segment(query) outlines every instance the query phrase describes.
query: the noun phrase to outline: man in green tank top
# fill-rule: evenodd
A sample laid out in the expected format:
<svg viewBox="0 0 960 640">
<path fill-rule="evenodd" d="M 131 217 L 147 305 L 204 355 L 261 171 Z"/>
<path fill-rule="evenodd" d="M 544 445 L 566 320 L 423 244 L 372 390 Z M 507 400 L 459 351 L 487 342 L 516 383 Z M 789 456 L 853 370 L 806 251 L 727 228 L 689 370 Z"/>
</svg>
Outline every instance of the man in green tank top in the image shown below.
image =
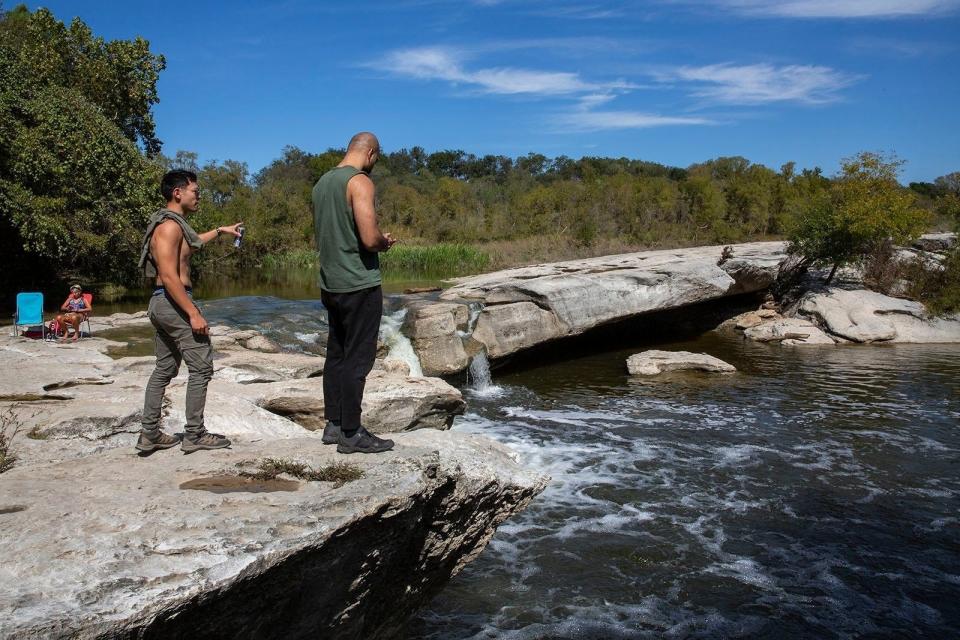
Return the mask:
<svg viewBox="0 0 960 640">
<path fill-rule="evenodd" d="M 380 145 L 373 133 L 361 132 L 352 137 L 342 162 L 320 178 L 312 190 L 315 236 L 320 258 L 320 276 L 321 300 L 328 313 L 329 330 L 323 380 L 326 425 L 323 434 L 323 443 L 337 443 L 337 451 L 343 453 L 375 453 L 392 449 L 394 442 L 372 435 L 361 424 L 361 404 L 365 380 L 374 363 L 377 339 L 383 304 L 378 252 L 388 250 L 397 240 L 379 230 L 375 209 L 375 186 L 368 175 L 380 157 Z"/>
</svg>

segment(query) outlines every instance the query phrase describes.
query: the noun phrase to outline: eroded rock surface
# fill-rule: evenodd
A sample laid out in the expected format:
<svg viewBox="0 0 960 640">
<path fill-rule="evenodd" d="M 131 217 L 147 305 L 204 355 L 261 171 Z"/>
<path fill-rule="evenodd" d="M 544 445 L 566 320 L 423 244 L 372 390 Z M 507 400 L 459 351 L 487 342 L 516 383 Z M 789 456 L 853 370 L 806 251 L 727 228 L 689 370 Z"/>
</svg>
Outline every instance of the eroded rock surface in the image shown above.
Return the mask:
<svg viewBox="0 0 960 640">
<path fill-rule="evenodd" d="M 499 358 L 554 339 L 580 334 L 597 326 L 641 314 L 674 308 L 736 294 L 760 290 L 770 285 L 776 276 L 779 264 L 785 257 L 785 242 L 762 242 L 733 245 L 726 255 L 722 246 L 634 253 L 518 268 L 456 280 L 456 284 L 440 295 L 445 302 L 480 302 L 483 306 L 471 338 L 481 343 L 491 358 Z M 414 344 L 421 361 L 433 359 L 432 344 Z"/>
<path fill-rule="evenodd" d="M 309 436 L 186 456 L 173 449 L 140 459 L 130 447 L 59 463 L 13 469 L 0 477 L 0 636 L 7 638 L 49 637 L 338 638 L 390 638 L 396 634 L 406 620 L 484 547 L 499 523 L 519 511 L 544 487 L 544 477 L 522 470 L 505 448 L 484 438 L 431 430 L 397 435 L 395 451 L 371 456 L 343 456 Z M 186 482 L 235 475 L 238 466 L 264 456 L 302 462 L 316 469 L 339 461 L 359 465 L 364 477 L 336 489 L 331 483 L 292 481 L 295 491 L 217 493 L 180 488 Z"/>
<path fill-rule="evenodd" d="M 183 455 L 177 448 L 142 457 L 134 452 L 146 379 L 153 367 L 153 357 L 111 359 L 102 353 L 111 342 L 94 338 L 67 345 L 0 336 L 0 411 L 11 411 L 20 428 L 11 441 L 18 463 L 0 478 L 0 637 L 5 637 L 386 638 L 395 636 L 405 620 L 483 548 L 501 522 L 522 509 L 543 488 L 546 478 L 523 469 L 509 450 L 485 438 L 444 431 L 464 405 L 460 392 L 438 379 L 406 376 L 407 368 L 388 361 L 371 374 L 364 400 L 367 422 L 376 431 L 420 430 L 391 436 L 398 444 L 392 453 L 346 457 L 289 417 L 322 418 L 322 358 L 302 354 L 262 353 L 247 348 L 253 336 L 224 330 L 207 399 L 206 427 L 232 437 L 234 448 Z M 361 466 L 364 477 L 343 486 L 285 478 L 273 485 L 295 490 L 260 493 L 254 480 L 235 481 L 239 468 L 252 469 L 266 457 L 305 463 L 316 469 L 344 461 Z M 168 388 L 162 425 L 170 433 L 182 430 L 186 367 Z M 270 403 L 298 400 L 297 416 L 287 416 Z M 237 489 L 223 494 L 185 487 L 232 486 Z"/>
<path fill-rule="evenodd" d="M 671 371 L 694 370 L 717 373 L 731 373 L 737 371 L 734 366 L 718 358 L 707 354 L 682 351 L 650 350 L 631 355 L 626 361 L 628 370 L 631 375 L 640 375 L 651 376 Z"/>
<path fill-rule="evenodd" d="M 931 316 L 920 302 L 889 297 L 874 291 L 831 289 L 824 293 L 810 293 L 802 299 L 798 311 L 814 319 L 830 333 L 854 342 L 943 343 L 960 342 L 960 315 L 943 318 Z"/>
<path fill-rule="evenodd" d="M 462 414 L 466 406 L 461 393 L 455 388 L 440 379 L 423 377 L 408 377 L 383 371 L 372 371 L 368 377 L 363 400 L 364 425 L 373 433 L 387 433 L 425 428 L 446 429 L 450 427 L 455 416 Z M 324 425 L 322 378 L 312 378 L 303 380 L 290 380 L 272 384 L 258 385 L 250 389 L 250 397 L 260 406 L 273 413 L 287 417 L 310 430 L 322 429 Z"/>
<path fill-rule="evenodd" d="M 745 329 L 744 334 L 747 338 L 760 342 L 778 342 L 785 345 L 834 345 L 837 341 L 826 334 L 815 324 L 808 319 L 792 317 L 778 317 L 774 316 L 767 319 L 761 324 L 751 326 Z"/>
<path fill-rule="evenodd" d="M 423 373 L 428 376 L 447 375 L 463 370 L 469 362 L 460 334 L 467 329 L 469 313 L 466 305 L 450 303 L 433 304 L 418 302 L 408 308 L 402 331 L 411 341 L 414 351 L 418 354 Z"/>
</svg>

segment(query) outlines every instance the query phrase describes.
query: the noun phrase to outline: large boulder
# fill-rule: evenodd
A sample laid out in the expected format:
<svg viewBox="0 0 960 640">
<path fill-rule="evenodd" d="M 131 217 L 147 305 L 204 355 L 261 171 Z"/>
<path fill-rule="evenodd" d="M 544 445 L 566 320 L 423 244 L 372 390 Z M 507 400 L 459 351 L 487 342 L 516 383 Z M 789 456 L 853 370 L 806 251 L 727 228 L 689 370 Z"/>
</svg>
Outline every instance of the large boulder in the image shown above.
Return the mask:
<svg viewBox="0 0 960 640">
<path fill-rule="evenodd" d="M 735 367 L 718 358 L 707 354 L 678 351 L 650 350 L 631 355 L 627 360 L 627 367 L 630 374 L 650 376 L 672 371 L 691 370 L 696 370 L 717 373 L 731 373 L 736 371 Z"/>
<path fill-rule="evenodd" d="M 960 342 L 960 315 L 942 318 L 932 317 L 920 302 L 890 297 L 876 292 L 865 290 L 844 290 L 835 288 L 823 293 L 809 293 L 800 301 L 799 312 L 812 318 L 832 334 L 851 341 L 863 343 L 876 342 L 921 343 Z"/>
<path fill-rule="evenodd" d="M 464 348 L 461 333 L 466 330 L 469 314 L 467 306 L 453 303 L 417 303 L 409 308 L 401 331 L 410 339 L 413 348 L 418 357 L 423 373 L 428 376 L 447 375 L 463 370 L 469 364 L 469 358 Z"/>
</svg>

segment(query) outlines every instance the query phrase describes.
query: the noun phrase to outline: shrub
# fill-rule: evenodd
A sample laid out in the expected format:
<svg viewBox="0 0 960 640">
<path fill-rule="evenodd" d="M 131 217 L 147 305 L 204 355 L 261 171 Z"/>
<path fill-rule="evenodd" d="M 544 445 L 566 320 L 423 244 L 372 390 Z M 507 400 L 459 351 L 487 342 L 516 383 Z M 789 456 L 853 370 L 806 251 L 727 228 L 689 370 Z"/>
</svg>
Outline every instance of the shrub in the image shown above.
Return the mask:
<svg viewBox="0 0 960 640">
<path fill-rule="evenodd" d="M 854 158 L 845 160 L 842 164 L 841 173 L 831 185 L 827 193 L 811 198 L 808 205 L 803 209 L 791 229 L 789 251 L 801 255 L 808 264 L 832 266 L 827 282 L 831 281 L 838 268 L 847 264 L 862 262 L 886 241 L 905 244 L 914 239 L 923 231 L 928 221 L 928 213 L 916 206 L 914 193 L 901 187 L 895 179 L 903 162 L 873 153 L 863 152 Z"/>
<path fill-rule="evenodd" d="M 910 296 L 925 304 L 932 313 L 942 315 L 960 312 L 960 244 L 949 252 L 941 270 L 918 265 L 910 276 L 909 280 L 911 284 L 909 291 Z"/>
</svg>

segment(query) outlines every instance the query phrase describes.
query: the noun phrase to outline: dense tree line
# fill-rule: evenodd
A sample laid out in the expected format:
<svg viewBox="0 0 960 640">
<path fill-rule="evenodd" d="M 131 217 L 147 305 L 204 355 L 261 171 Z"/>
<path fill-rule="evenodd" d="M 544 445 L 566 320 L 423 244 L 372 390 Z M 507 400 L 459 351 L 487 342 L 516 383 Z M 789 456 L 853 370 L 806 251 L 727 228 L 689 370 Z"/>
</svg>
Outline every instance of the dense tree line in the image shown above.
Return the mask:
<svg viewBox="0 0 960 640">
<path fill-rule="evenodd" d="M 481 243 L 498 240 L 516 240 L 539 234 L 565 236 L 586 246 L 600 237 L 618 237 L 642 246 L 670 246 L 729 242 L 783 235 L 789 220 L 808 199 L 828 189 L 830 182 L 818 169 L 796 172 L 791 162 L 778 172 L 740 157 L 720 158 L 683 169 L 624 158 L 585 157 L 577 160 L 532 154 L 514 159 L 503 156 L 476 156 L 455 149 L 429 153 L 419 147 L 387 153 L 372 173 L 378 188 L 378 212 L 383 226 L 409 241 Z M 181 153 L 167 163 L 197 169 L 207 205 L 204 213 L 212 224 L 240 218 L 250 223 L 250 257 L 311 247 L 310 189 L 319 176 L 338 162 L 344 150 L 335 148 L 316 155 L 288 146 L 281 157 L 251 177 L 243 164 L 229 161 L 196 167 L 195 154 Z"/>
<path fill-rule="evenodd" d="M 135 266 L 141 232 L 150 213 L 162 205 L 157 188 L 161 172 L 173 167 L 197 170 L 203 196 L 194 225 L 202 229 L 244 219 L 248 228 L 244 251 L 234 252 L 225 242 L 201 253 L 200 273 L 260 265 L 267 257 L 309 252 L 313 249 L 310 192 L 315 181 L 342 158 L 343 148 L 311 153 L 292 146 L 283 149 L 279 158 L 253 175 L 245 163 L 233 160 L 198 165 L 198 154 L 186 150 L 163 156 L 150 110 L 157 101 L 156 81 L 165 64 L 143 39 L 104 41 L 77 18 L 68 27 L 43 8 L 35 12 L 19 7 L 0 16 L 0 257 L 5 294 L 44 279 L 79 277 L 88 282 L 139 283 Z M 723 157 L 684 168 L 625 158 L 546 156 L 534 152 L 517 158 L 415 147 L 386 153 L 374 171 L 382 226 L 409 243 L 456 242 L 478 244 L 543 236 L 586 247 L 611 237 L 633 246 L 660 247 L 722 243 L 786 236 L 803 227 L 803 220 L 821 221 L 805 228 L 808 235 L 831 216 L 842 218 L 859 196 L 846 173 L 828 179 L 818 168 L 799 170 L 790 162 L 775 170 L 739 157 Z M 893 173 L 881 176 L 904 210 L 929 209 L 946 218 L 960 212 L 960 173 L 902 188 Z M 905 227 L 912 234 L 918 226 L 912 222 Z"/>
</svg>

